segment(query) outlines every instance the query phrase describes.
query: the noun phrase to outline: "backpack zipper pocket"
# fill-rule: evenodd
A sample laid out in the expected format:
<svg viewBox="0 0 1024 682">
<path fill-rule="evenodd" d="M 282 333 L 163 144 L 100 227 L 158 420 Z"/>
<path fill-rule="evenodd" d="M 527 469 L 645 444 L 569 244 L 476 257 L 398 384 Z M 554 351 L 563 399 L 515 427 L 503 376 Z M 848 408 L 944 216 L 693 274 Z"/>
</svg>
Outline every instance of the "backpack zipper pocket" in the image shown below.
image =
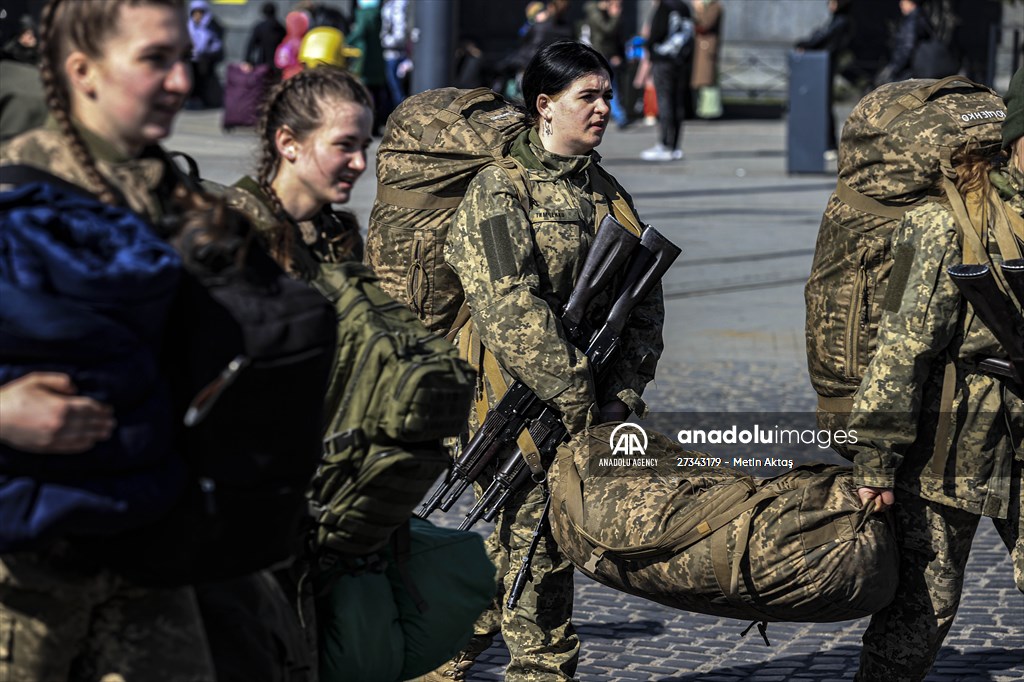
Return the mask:
<svg viewBox="0 0 1024 682">
<path fill-rule="evenodd" d="M 868 315 L 867 269 L 865 265 L 866 249 L 861 249 L 859 256 L 859 264 L 853 285 L 850 308 L 846 323 L 845 374 L 849 379 L 859 379 L 858 362 L 859 348 L 861 337 L 861 328 L 866 326 Z"/>
</svg>

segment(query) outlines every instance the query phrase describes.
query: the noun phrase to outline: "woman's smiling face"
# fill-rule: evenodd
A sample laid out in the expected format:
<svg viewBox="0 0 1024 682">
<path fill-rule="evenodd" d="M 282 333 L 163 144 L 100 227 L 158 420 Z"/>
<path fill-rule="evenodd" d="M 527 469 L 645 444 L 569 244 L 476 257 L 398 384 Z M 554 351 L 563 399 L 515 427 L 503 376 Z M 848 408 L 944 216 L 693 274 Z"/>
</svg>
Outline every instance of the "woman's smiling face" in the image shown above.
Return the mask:
<svg viewBox="0 0 1024 682">
<path fill-rule="evenodd" d="M 319 205 L 348 203 L 355 183 L 367 167 L 366 151 L 370 144 L 373 113 L 366 107 L 354 101 L 326 102 L 322 108 L 324 113 L 321 125 L 302 140 L 296 142 L 293 170 L 304 187 Z"/>
</svg>

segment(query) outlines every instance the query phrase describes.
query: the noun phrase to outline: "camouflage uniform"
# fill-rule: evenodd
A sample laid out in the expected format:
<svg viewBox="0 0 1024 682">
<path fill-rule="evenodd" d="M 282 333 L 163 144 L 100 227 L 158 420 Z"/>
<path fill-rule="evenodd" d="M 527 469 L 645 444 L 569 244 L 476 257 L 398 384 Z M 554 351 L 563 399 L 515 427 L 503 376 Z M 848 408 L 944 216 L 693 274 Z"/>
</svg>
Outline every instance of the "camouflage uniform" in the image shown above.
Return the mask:
<svg viewBox="0 0 1024 682">
<path fill-rule="evenodd" d="M 64 542 L 45 551 L 16 553 L 0 556 L 0 679 L 21 682 L 49 682 L 101 679 L 135 681 L 211 682 L 214 678 L 207 645 L 192 588 L 154 589 L 134 586 L 111 571 L 91 565 Z M 128 206 L 155 222 L 169 211 L 169 200 L 177 176 L 167 171 L 158 149 L 147 149 L 139 159 L 124 159 L 100 139 L 80 131 L 101 172 L 122 195 Z M 27 133 L 2 146 L 0 164 L 24 164 L 42 168 L 68 181 L 98 192 L 73 156 L 66 141 L 51 120 L 46 127 Z"/>
<path fill-rule="evenodd" d="M 647 411 L 640 395 L 652 377 L 663 346 L 661 335 L 664 311 L 660 287 L 637 308 L 624 335 L 618 363 L 597 388 L 584 353 L 567 341 L 556 315 L 568 298 L 595 233 L 596 202 L 590 188 L 588 166 L 599 161 L 599 155 L 565 157 L 545 152 L 531 129 L 515 140 L 510 154 L 524 168 L 525 194 L 508 170 L 496 164 L 485 168 L 474 178 L 452 224 L 445 250 L 446 260 L 460 278 L 472 313 L 471 322 L 484 347 L 494 354 L 506 377 L 522 379 L 541 399 L 558 408 L 570 433 L 579 432 L 593 417 L 597 407 L 618 397 L 640 416 Z M 532 565 L 532 579 L 515 611 L 503 609 L 505 590 L 510 589 L 543 506 L 543 489 L 539 487 L 520 494 L 503 510 L 487 546 L 503 580 L 493 608 L 478 621 L 476 631 L 486 639 L 500 630 L 511 654 L 506 680 L 567 680 L 574 674 L 580 645 L 570 620 L 573 589 L 572 566 L 558 550 L 549 528 L 545 533 Z M 595 318 L 610 308 L 610 292 L 595 299 L 592 309 Z"/>
<path fill-rule="evenodd" d="M 854 402 L 849 428 L 856 431 L 855 478 L 857 485 L 896 488 L 895 516 L 901 543 L 900 585 L 893 603 L 873 617 L 865 635 L 858 680 L 921 680 L 928 672 L 958 609 L 969 548 L 982 515 L 991 517 L 1013 557 L 1016 584 L 1024 593 L 1024 533 L 1021 526 L 1021 489 L 1024 429 L 1024 402 L 992 377 L 975 372 L 977 359 L 987 356 L 1006 357 L 989 330 L 975 317 L 962 315 L 962 298 L 945 270 L 962 261 L 960 240 L 952 213 L 934 202 L 907 214 L 893 235 L 894 271 L 909 265 L 909 278 L 901 292 L 890 292 L 878 336 L 878 346 Z M 947 456 L 936 456 L 935 439 L 946 358 L 956 359 L 956 376 Z M 1015 172 L 1000 179 L 1008 209 L 1024 214 L 1023 177 Z M 993 237 L 988 246 L 995 262 L 1001 260 Z"/>
<path fill-rule="evenodd" d="M 297 269 L 301 272 L 316 272 L 319 263 L 335 263 L 347 261 L 362 261 L 364 247 L 358 224 L 350 213 L 324 208 L 313 219 L 297 223 L 304 247 L 293 249 L 292 257 L 297 263 Z M 222 195 L 229 205 L 246 215 L 258 229 L 265 232 L 279 226 L 280 220 L 274 213 L 273 203 L 252 177 L 244 176 L 231 187 L 224 187 L 204 180 L 204 187 L 212 193 Z"/>
</svg>

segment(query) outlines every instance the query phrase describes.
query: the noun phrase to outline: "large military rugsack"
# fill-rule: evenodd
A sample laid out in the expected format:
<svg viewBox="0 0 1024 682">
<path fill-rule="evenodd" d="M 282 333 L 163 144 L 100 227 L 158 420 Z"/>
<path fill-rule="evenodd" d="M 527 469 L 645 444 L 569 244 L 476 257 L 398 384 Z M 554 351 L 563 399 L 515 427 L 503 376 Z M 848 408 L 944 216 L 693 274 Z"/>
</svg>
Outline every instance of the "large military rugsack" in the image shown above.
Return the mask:
<svg viewBox="0 0 1024 682">
<path fill-rule="evenodd" d="M 431 335 L 404 305 L 394 300 L 375 285 L 376 279 L 363 264 L 349 262 L 324 266 L 315 286 L 335 305 L 339 321 L 338 352 L 324 405 L 328 421 L 321 464 L 313 479 L 310 493 L 316 515 L 315 549 L 353 556 L 373 553 L 385 545 L 395 529 L 407 522 L 414 508 L 450 462 L 440 440 L 463 432 L 474 393 L 475 375 L 467 363 L 458 358 L 456 348 L 437 335 Z"/>
<path fill-rule="evenodd" d="M 839 177 L 836 190 L 829 199 L 820 226 L 810 275 L 805 287 L 807 359 L 811 381 L 819 397 L 819 426 L 831 430 L 843 428 L 860 382 L 876 348 L 876 337 L 894 260 L 890 245 L 893 231 L 907 212 L 934 201 L 947 202 L 947 196 L 957 194 L 949 178 L 954 176 L 951 160 L 953 152 L 969 141 L 983 150 L 999 147 L 1005 108 L 1001 99 L 993 90 L 956 75 L 942 80 L 910 80 L 884 85 L 865 96 L 855 107 L 843 127 L 839 152 Z"/>
<path fill-rule="evenodd" d="M 420 93 L 405 100 L 391 115 L 377 153 L 377 193 L 369 221 L 365 261 L 372 268 L 385 292 L 410 307 L 430 331 L 449 331 L 465 298 L 458 278 L 444 261 L 444 247 L 450 222 L 471 180 L 481 168 L 503 157 L 512 141 L 527 127 L 525 113 L 485 87 L 469 90 L 442 88 Z"/>
<path fill-rule="evenodd" d="M 560 550 L 584 573 L 604 585 L 675 608 L 723 617 L 763 621 L 830 622 L 860 618 L 876 612 L 892 600 L 897 580 L 898 551 L 886 515 L 868 514 L 861 508 L 849 468 L 822 464 L 798 467 L 773 478 L 758 481 L 738 470 L 723 467 L 677 468 L 678 458 L 694 455 L 658 432 L 649 432 L 645 459 L 657 461 L 648 464 L 601 466 L 603 461 L 614 460 L 609 442 L 615 423 L 586 430 L 560 449 L 550 470 L 552 502 L 549 519 Z"/>
</svg>

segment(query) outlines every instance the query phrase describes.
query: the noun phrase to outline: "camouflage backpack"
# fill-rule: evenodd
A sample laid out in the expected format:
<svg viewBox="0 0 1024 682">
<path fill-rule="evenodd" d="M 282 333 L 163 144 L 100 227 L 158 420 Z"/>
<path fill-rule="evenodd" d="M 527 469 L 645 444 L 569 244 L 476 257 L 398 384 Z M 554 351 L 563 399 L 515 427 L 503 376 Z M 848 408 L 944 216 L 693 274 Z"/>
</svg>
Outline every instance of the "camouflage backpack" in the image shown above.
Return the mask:
<svg viewBox="0 0 1024 682">
<path fill-rule="evenodd" d="M 451 220 L 472 178 L 482 167 L 502 158 L 513 140 L 527 127 L 524 113 L 487 88 L 464 90 L 443 87 L 421 93 L 405 100 L 391 115 L 377 153 L 377 194 L 369 221 L 365 261 L 380 279 L 380 287 L 395 299 L 407 303 L 429 330 L 447 332 L 452 328 L 464 299 L 460 282 L 444 260 L 443 250 Z M 507 162 L 511 171 L 517 168 L 513 162 Z"/>
<path fill-rule="evenodd" d="M 620 466 L 615 462 L 610 442 L 616 422 L 588 429 L 560 448 L 549 472 L 552 494 L 549 521 L 561 552 L 585 574 L 604 585 L 678 609 L 723 617 L 762 621 L 831 622 L 860 618 L 876 612 L 891 601 L 897 580 L 898 550 L 887 517 L 864 511 L 854 489 L 851 468 L 820 464 L 800 466 L 778 476 L 761 481 L 728 467 L 677 467 L 679 457 L 701 453 L 688 452 L 664 435 L 650 430 L 643 460 Z"/>
<path fill-rule="evenodd" d="M 975 229 L 958 205 L 963 206 L 951 178 L 956 176 L 951 163 L 952 152 L 970 141 L 982 149 L 999 148 L 1005 109 L 1001 98 L 991 89 L 958 76 L 937 80 L 910 80 L 883 85 L 863 98 L 852 111 L 843 128 L 839 153 L 839 181 L 827 204 L 818 233 L 813 264 L 805 287 L 807 360 L 811 381 L 819 397 L 818 416 L 820 427 L 831 430 L 843 428 L 855 394 L 876 347 L 876 337 L 894 261 L 890 246 L 892 233 L 906 213 L 936 200 L 952 206 L 962 232 Z"/>
<path fill-rule="evenodd" d="M 328 421 L 321 464 L 313 479 L 310 494 L 316 518 L 315 548 L 348 555 L 365 555 L 383 548 L 394 530 L 408 521 L 414 508 L 450 462 L 440 439 L 458 434 L 464 429 L 475 387 L 475 373 L 457 355 L 456 348 L 437 335 L 431 335 L 405 306 L 389 297 L 375 285 L 375 278 L 361 263 L 324 264 L 315 285 L 335 306 L 339 320 L 338 351 L 324 406 Z"/>
</svg>

